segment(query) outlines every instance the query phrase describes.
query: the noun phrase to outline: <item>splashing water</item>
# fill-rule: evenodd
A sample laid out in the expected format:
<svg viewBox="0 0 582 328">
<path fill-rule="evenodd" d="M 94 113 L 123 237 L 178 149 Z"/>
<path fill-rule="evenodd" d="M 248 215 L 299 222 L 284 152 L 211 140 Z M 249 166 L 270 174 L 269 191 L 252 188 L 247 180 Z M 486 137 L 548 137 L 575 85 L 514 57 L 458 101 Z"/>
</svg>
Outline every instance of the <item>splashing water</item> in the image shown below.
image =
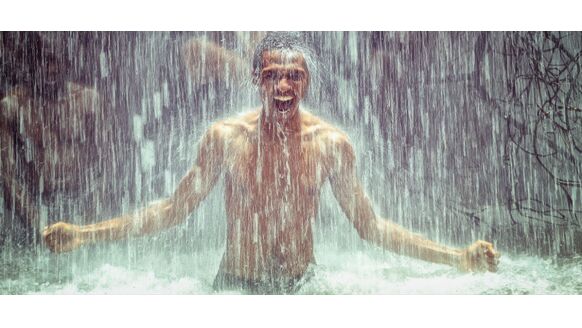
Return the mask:
<svg viewBox="0 0 582 328">
<path fill-rule="evenodd" d="M 441 294 L 578 294 L 582 292 L 582 259 L 577 257 L 566 260 L 552 259 L 542 259 L 538 257 L 505 255 L 497 273 L 473 274 L 460 273 L 453 268 L 397 256 L 370 248 L 349 251 L 318 245 L 317 263 L 311 277 L 299 289 L 298 294 Z M 202 250 L 190 253 L 175 253 L 169 256 L 155 252 L 148 252 L 129 258 L 127 250 L 117 247 L 108 250 L 107 258 L 96 260 L 77 255 L 75 259 L 62 260 L 52 256 L 21 254 L 13 261 L 7 263 L 2 272 L 4 278 L 0 284 L 0 294 L 215 294 L 212 285 L 223 250 Z M 241 294 L 236 290 L 223 290 L 219 294 Z"/>
</svg>

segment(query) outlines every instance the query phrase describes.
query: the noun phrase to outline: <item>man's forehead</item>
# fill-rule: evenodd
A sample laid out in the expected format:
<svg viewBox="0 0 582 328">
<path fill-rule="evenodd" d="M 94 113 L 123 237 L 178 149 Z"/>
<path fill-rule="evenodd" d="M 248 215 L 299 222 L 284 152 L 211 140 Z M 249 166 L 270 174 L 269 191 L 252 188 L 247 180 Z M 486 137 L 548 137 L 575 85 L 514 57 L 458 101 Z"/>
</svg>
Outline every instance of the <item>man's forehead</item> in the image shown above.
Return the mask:
<svg viewBox="0 0 582 328">
<path fill-rule="evenodd" d="M 263 62 L 263 67 L 266 68 L 269 66 L 288 65 L 298 65 L 303 68 L 307 70 L 305 59 L 303 53 L 293 50 L 272 50 L 263 52 L 262 58 Z"/>
</svg>

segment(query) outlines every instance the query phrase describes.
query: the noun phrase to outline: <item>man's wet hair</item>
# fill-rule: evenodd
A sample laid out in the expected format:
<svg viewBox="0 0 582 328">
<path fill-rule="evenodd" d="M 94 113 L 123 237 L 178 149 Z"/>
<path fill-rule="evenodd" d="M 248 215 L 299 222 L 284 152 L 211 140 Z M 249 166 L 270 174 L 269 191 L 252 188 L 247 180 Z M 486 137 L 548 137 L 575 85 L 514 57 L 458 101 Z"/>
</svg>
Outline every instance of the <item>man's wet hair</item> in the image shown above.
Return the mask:
<svg viewBox="0 0 582 328">
<path fill-rule="evenodd" d="M 263 68 L 263 53 L 267 51 L 279 50 L 294 51 L 302 53 L 305 59 L 306 65 L 310 68 L 310 62 L 312 62 L 313 54 L 312 49 L 308 46 L 303 33 L 299 32 L 269 32 L 260 42 L 257 46 L 254 53 L 252 63 L 253 79 L 257 81 Z"/>
</svg>

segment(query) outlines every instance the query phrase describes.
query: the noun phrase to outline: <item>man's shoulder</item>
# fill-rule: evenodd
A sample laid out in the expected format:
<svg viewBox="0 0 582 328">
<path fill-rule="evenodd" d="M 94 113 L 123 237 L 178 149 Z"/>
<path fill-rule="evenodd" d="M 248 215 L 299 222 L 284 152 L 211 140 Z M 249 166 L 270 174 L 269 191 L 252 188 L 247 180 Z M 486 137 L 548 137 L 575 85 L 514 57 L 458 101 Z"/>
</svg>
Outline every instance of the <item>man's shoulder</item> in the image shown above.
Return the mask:
<svg viewBox="0 0 582 328">
<path fill-rule="evenodd" d="M 303 113 L 304 137 L 312 138 L 318 141 L 331 145 L 350 144 L 348 135 L 338 127 L 324 120 L 309 112 L 305 111 Z"/>
<path fill-rule="evenodd" d="M 245 134 L 257 128 L 258 114 L 256 111 L 248 111 L 235 116 L 230 117 L 214 122 L 209 128 L 209 133 L 214 134 L 225 137 L 233 137 L 238 135 Z"/>
</svg>

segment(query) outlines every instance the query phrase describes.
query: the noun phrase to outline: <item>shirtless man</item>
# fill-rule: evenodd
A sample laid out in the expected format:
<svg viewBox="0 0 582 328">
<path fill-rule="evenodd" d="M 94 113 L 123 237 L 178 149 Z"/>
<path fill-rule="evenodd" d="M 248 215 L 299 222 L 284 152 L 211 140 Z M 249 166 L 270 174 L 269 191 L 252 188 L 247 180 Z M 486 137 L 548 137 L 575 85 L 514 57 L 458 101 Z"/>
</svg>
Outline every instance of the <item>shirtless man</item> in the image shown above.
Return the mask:
<svg viewBox="0 0 582 328">
<path fill-rule="evenodd" d="M 290 34 L 270 34 L 258 45 L 253 62 L 254 80 L 260 90 L 262 107 L 258 110 L 213 124 L 204 135 L 199 145 L 197 161 L 183 179 L 173 195 L 138 212 L 87 226 L 77 226 L 61 222 L 48 227 L 44 232 L 45 241 L 50 249 L 57 252 L 69 251 L 86 244 L 152 233 L 182 223 L 214 187 L 220 176 L 224 176 L 226 186 L 225 197 L 227 216 L 227 239 L 226 250 L 214 285 L 215 289 L 236 288 L 252 293 L 290 293 L 314 261 L 312 225 L 316 215 L 321 187 L 326 181 L 330 182 L 334 194 L 344 212 L 362 238 L 393 252 L 433 262 L 455 266 L 464 271 L 496 271 L 499 256 L 490 242 L 478 241 L 465 249 L 454 249 L 437 244 L 376 215 L 356 175 L 354 150 L 347 137 L 342 131 L 299 107 L 308 89 L 310 76 L 300 39 Z"/>
</svg>

